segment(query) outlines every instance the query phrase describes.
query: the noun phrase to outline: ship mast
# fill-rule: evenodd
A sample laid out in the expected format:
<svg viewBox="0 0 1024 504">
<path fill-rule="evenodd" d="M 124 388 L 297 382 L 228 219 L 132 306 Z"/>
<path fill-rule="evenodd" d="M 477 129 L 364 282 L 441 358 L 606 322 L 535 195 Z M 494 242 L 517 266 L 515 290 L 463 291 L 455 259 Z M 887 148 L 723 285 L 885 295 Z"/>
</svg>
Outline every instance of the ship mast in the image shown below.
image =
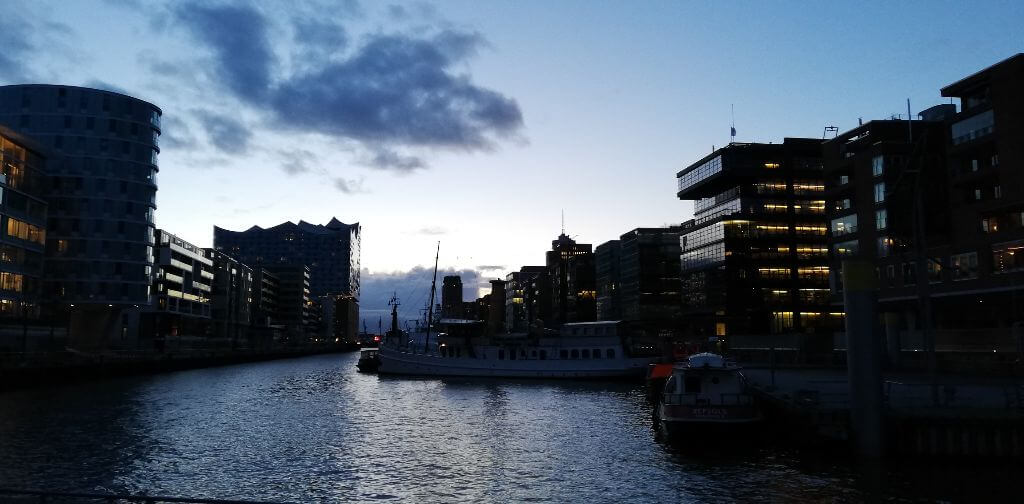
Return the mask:
<svg viewBox="0 0 1024 504">
<path fill-rule="evenodd" d="M 439 246 L 440 242 L 438 240 L 437 251 L 435 257 L 435 265 L 431 289 L 428 310 L 426 335 L 424 342 L 424 354 L 428 353 L 430 330 L 432 321 L 434 300 L 436 288 L 436 278 L 438 265 L 439 251 Z"/>
<path fill-rule="evenodd" d="M 388 333 L 387 336 L 393 337 L 397 336 L 399 330 L 398 327 L 398 319 L 397 310 L 399 303 L 397 297 L 397 293 L 393 293 L 393 297 L 389 300 L 389 304 L 392 308 L 391 321 L 391 329 Z"/>
</svg>

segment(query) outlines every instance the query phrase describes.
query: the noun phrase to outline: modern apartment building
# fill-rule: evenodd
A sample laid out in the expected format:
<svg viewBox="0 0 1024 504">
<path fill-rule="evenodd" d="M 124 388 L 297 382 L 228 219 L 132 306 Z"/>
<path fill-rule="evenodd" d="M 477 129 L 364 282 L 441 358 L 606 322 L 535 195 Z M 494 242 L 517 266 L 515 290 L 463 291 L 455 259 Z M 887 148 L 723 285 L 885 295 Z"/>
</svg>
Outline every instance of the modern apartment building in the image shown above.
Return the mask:
<svg viewBox="0 0 1024 504">
<path fill-rule="evenodd" d="M 46 149 L 35 142 L 7 128 L 0 126 L 0 214 L 0 273 L 0 323 L 20 322 L 26 319 L 39 319 L 40 313 L 47 205 L 44 195 L 46 180 Z"/>
<path fill-rule="evenodd" d="M 556 328 L 563 323 L 593 321 L 596 317 L 596 298 L 592 244 L 579 244 L 563 232 L 557 239 L 552 241 L 552 250 L 546 252 L 546 268 L 551 281 L 551 312 L 550 319 L 545 321 L 546 327 Z"/>
<path fill-rule="evenodd" d="M 734 348 L 745 347 L 760 348 L 781 340 L 767 335 L 800 334 L 800 338 L 789 338 L 793 346 L 831 346 L 831 333 L 821 334 L 839 318 L 828 305 L 828 262 L 824 192 L 820 139 L 786 138 L 781 144 L 736 143 L 720 148 L 677 173 L 677 197 L 694 202 L 694 218 L 680 229 L 682 314 L 687 320 L 689 333 L 699 338 L 718 336 Z"/>
<path fill-rule="evenodd" d="M 519 271 L 510 273 L 506 276 L 505 287 L 505 322 L 507 332 L 520 333 L 529 332 L 533 322 L 539 318 L 543 320 L 544 316 L 539 311 L 541 305 L 546 307 L 550 302 L 547 295 L 543 300 L 538 300 L 540 288 L 535 284 L 541 276 L 546 277 L 546 266 L 523 266 Z"/>
<path fill-rule="evenodd" d="M 172 347 L 195 347 L 195 339 L 213 336 L 211 324 L 212 308 L 211 303 L 212 283 L 214 279 L 213 261 L 207 255 L 206 251 L 162 229 L 158 229 L 155 252 L 156 266 L 153 280 L 154 302 L 143 315 L 143 334 L 153 337 L 156 348 Z"/>
<path fill-rule="evenodd" d="M 256 226 L 240 232 L 214 227 L 214 248 L 230 255 L 250 266 L 264 265 L 271 266 L 282 264 L 303 264 L 308 266 L 310 271 L 310 291 L 313 296 L 336 294 L 350 295 L 358 299 L 360 271 L 360 241 L 361 229 L 358 223 L 345 224 L 334 218 L 325 225 L 314 225 L 301 220 L 298 224 L 287 222 L 266 229 Z"/>
<path fill-rule="evenodd" d="M 620 252 L 621 248 L 620 241 L 616 239 L 608 241 L 597 246 L 594 253 L 595 257 L 596 320 L 602 321 L 621 320 L 622 316 L 621 304 L 620 273 Z M 678 267 L 678 251 L 676 261 Z"/>
<path fill-rule="evenodd" d="M 255 342 L 250 340 L 250 331 L 253 321 L 254 274 L 251 268 L 229 256 L 212 248 L 207 248 L 203 251 L 213 264 L 213 279 L 211 295 L 211 314 L 213 327 L 212 334 L 216 339 L 230 341 L 232 348 L 244 347 L 255 348 Z"/>
<path fill-rule="evenodd" d="M 68 86 L 31 84 L 0 86 L 0 122 L 47 147 L 50 152 L 47 165 L 49 184 L 45 191 L 48 208 L 46 232 L 46 264 L 43 281 L 44 309 L 49 319 L 67 320 L 72 345 L 81 349 L 130 345 L 139 309 L 150 304 L 155 228 L 153 219 L 157 181 L 161 109 L 151 103 L 110 91 Z"/>
</svg>

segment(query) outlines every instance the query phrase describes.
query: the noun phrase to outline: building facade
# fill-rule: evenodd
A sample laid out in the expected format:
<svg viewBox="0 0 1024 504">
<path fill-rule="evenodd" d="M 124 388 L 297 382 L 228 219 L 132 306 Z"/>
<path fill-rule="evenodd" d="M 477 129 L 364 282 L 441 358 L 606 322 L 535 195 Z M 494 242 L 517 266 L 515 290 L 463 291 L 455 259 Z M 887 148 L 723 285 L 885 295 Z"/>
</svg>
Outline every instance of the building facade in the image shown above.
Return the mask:
<svg viewBox="0 0 1024 504">
<path fill-rule="evenodd" d="M 449 275 L 443 277 L 441 295 L 441 318 L 463 318 L 462 306 L 463 300 L 463 284 L 459 275 Z"/>
<path fill-rule="evenodd" d="M 7 324 L 17 321 L 39 318 L 42 289 L 43 259 L 45 250 L 47 204 L 45 199 L 46 169 L 45 148 L 7 128 L 0 126 L 0 220 L 0 280 L 0 322 Z"/>
<path fill-rule="evenodd" d="M 305 265 L 297 265 L 279 264 L 267 267 L 277 278 L 279 282 L 278 287 L 276 309 L 276 322 L 284 326 L 283 333 L 287 344 L 300 346 L 309 343 L 316 333 L 315 319 L 318 318 L 311 294 L 311 275 L 310 268 Z"/>
<path fill-rule="evenodd" d="M 239 233 L 214 226 L 214 248 L 228 254 L 249 265 L 306 264 L 310 270 L 310 291 L 313 296 L 345 294 L 358 299 L 360 278 L 360 243 L 361 229 L 358 223 L 346 225 L 335 218 L 325 225 L 314 225 L 300 220 L 298 224 L 288 222 L 266 229 L 256 226 Z"/>
<path fill-rule="evenodd" d="M 156 264 L 153 281 L 154 301 L 142 314 L 142 334 L 145 338 L 152 337 L 155 349 L 205 347 L 210 343 L 205 340 L 213 336 L 211 323 L 212 317 L 211 295 L 214 276 L 213 261 L 207 257 L 206 251 L 162 229 L 158 229 L 155 254 Z"/>
<path fill-rule="evenodd" d="M 782 144 L 733 143 L 715 151 L 677 173 L 677 197 L 694 203 L 694 219 L 683 224 L 680 240 L 681 254 L 680 261 L 682 302 L 682 314 L 687 320 L 689 333 L 699 338 L 716 337 L 734 347 L 762 348 L 781 339 L 770 335 L 811 333 L 831 325 L 830 319 L 837 317 L 829 308 L 827 235 L 820 139 L 785 138 Z M 809 344 L 831 348 L 831 336 L 828 332 Z M 794 346 L 803 346 L 809 342 L 799 337 L 789 338 Z"/>
<path fill-rule="evenodd" d="M 620 241 L 618 296 L 620 301 L 620 320 L 660 322 L 665 329 L 669 328 L 672 322 L 678 322 L 681 312 L 680 269 L 680 234 L 682 227 L 638 228 L 621 235 Z"/>
<path fill-rule="evenodd" d="M 594 253 L 595 257 L 596 318 L 601 321 L 620 320 L 622 316 L 620 293 L 620 240 L 611 240 L 597 246 Z"/>
<path fill-rule="evenodd" d="M 596 293 L 594 285 L 594 270 L 592 244 L 580 244 L 562 232 L 557 239 L 552 241 L 552 250 L 546 252 L 546 268 L 550 279 L 551 307 L 549 318 L 545 320 L 546 327 L 555 328 L 564 323 L 573 322 L 593 321 L 596 317 Z"/>
<path fill-rule="evenodd" d="M 219 340 L 229 341 L 232 348 L 255 348 L 254 334 L 250 334 L 250 329 L 253 323 L 254 293 L 254 275 L 251 268 L 229 256 L 212 248 L 207 248 L 203 251 L 212 262 L 213 276 L 211 298 L 211 315 L 213 327 L 212 335 Z"/>
</svg>

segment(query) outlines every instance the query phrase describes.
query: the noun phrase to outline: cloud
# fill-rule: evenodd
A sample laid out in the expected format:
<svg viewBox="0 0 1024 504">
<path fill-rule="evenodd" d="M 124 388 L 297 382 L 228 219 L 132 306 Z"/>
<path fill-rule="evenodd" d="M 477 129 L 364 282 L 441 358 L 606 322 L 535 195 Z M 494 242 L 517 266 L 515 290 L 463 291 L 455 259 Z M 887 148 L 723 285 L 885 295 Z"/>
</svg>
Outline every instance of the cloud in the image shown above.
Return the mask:
<svg viewBox="0 0 1024 504">
<path fill-rule="evenodd" d="M 432 236 L 437 235 L 445 235 L 448 231 L 444 228 L 436 226 L 420 228 L 416 233 L 426 235 Z"/>
<path fill-rule="evenodd" d="M 469 76 L 455 71 L 487 43 L 479 33 L 445 29 L 426 35 L 372 33 L 364 38 L 362 44 L 343 55 L 349 39 L 344 27 L 333 21 L 308 16 L 289 18 L 300 53 L 312 57 L 295 59 L 293 73 L 276 75 L 273 70 L 281 68 L 271 48 L 269 21 L 258 9 L 247 5 L 213 6 L 191 2 L 177 8 L 176 17 L 196 39 L 208 47 L 216 60 L 215 77 L 241 101 L 269 114 L 269 121 L 296 132 L 321 134 L 341 140 L 353 140 L 363 145 L 369 154 L 364 164 L 380 169 L 407 173 L 427 166 L 421 157 L 397 152 L 397 148 L 441 148 L 468 151 L 490 151 L 499 140 L 514 138 L 523 126 L 523 117 L 517 101 L 500 93 L 474 84 Z M 426 7 L 416 7 L 417 11 L 427 12 Z"/>
<path fill-rule="evenodd" d="M 475 268 L 481 272 L 500 271 L 505 269 L 505 265 L 479 265 Z"/>
<path fill-rule="evenodd" d="M 336 189 L 346 194 L 359 194 L 368 192 L 363 187 L 364 177 L 360 177 L 358 180 L 341 178 L 334 178 L 333 182 Z"/>
<path fill-rule="evenodd" d="M 172 115 L 165 115 L 161 121 L 161 134 L 160 141 L 162 147 L 173 149 L 189 149 L 195 147 L 198 142 L 186 123 L 176 116 Z"/>
<path fill-rule="evenodd" d="M 250 129 L 239 121 L 227 116 L 197 109 L 194 113 L 205 130 L 210 141 L 217 149 L 229 154 L 237 154 L 244 153 L 248 148 L 248 143 L 252 136 Z"/>
<path fill-rule="evenodd" d="M 393 170 L 400 173 L 410 173 L 418 169 L 426 168 L 426 163 L 419 157 L 400 154 L 393 150 L 378 146 L 371 149 L 371 155 L 363 160 L 363 164 L 382 170 Z"/>
<path fill-rule="evenodd" d="M 271 69 L 275 61 L 267 34 L 267 23 L 265 17 L 256 9 L 247 5 L 233 5 L 211 6 L 196 1 L 179 4 L 175 12 L 176 19 L 189 29 L 194 37 L 211 49 L 217 61 L 217 74 L 226 86 L 239 97 L 251 101 L 259 101 L 267 94 L 271 79 Z"/>
<path fill-rule="evenodd" d="M 35 20 L 28 16 L 19 15 L 17 8 L 7 8 L 0 17 L 0 79 L 12 83 L 20 83 L 40 79 L 40 74 L 29 67 L 39 64 L 38 53 L 40 48 L 46 48 L 47 56 L 55 56 L 68 57 L 74 50 L 64 39 L 74 35 L 72 28 L 65 24 L 46 20 Z"/>
<path fill-rule="evenodd" d="M 281 150 L 277 152 L 284 158 L 284 162 L 281 167 L 283 171 L 289 175 L 294 176 L 310 172 L 312 169 L 310 164 L 318 161 L 316 154 L 308 150 L 302 149 L 297 149 L 293 150 Z"/>
</svg>

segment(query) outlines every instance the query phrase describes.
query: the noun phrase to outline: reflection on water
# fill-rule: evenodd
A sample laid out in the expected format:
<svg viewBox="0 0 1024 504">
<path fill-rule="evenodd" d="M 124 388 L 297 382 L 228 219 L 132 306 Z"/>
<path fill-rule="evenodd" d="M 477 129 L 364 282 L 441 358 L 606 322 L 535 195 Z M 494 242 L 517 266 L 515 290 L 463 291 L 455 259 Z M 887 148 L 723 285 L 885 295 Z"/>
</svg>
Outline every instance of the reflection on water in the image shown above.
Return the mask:
<svg viewBox="0 0 1024 504">
<path fill-rule="evenodd" d="M 909 469 L 875 471 L 881 475 L 873 484 L 840 459 L 798 455 L 768 443 L 742 452 L 687 454 L 658 442 L 641 385 L 621 383 L 388 378 L 355 373 L 355 353 L 215 368 L 0 395 L 0 486 L 65 490 L 137 492 L 219 498 L 306 501 L 343 499 L 424 502 L 451 501 L 630 502 L 861 501 L 882 488 L 911 500 L 943 497 L 968 477 L 954 471 L 941 472 L 944 483 L 933 482 L 934 472 Z M 995 475 L 1013 481 L 1002 468 Z"/>
</svg>

